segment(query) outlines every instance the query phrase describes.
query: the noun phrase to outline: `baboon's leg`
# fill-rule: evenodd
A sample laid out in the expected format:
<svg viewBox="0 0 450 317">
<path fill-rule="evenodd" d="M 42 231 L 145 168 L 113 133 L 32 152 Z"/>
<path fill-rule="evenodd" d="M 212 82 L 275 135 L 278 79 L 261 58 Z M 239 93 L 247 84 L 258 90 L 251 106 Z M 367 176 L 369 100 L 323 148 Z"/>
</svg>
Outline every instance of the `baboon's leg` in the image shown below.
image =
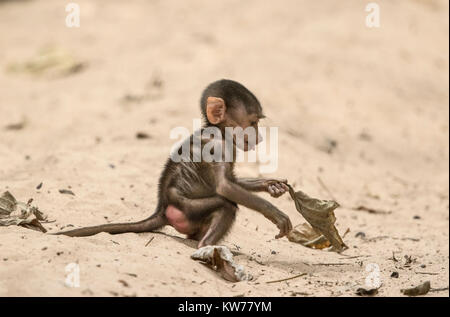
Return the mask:
<svg viewBox="0 0 450 317">
<path fill-rule="evenodd" d="M 202 220 L 214 211 L 222 207 L 227 200 L 220 196 L 216 195 L 209 197 L 194 199 L 187 198 L 182 195 L 176 188 L 172 187 L 168 189 L 168 199 L 171 205 L 175 206 L 178 209 L 184 213 L 187 219 L 193 221 Z"/>
<path fill-rule="evenodd" d="M 228 232 L 231 228 L 234 222 L 236 216 L 237 206 L 236 204 L 226 202 L 223 207 L 213 212 L 211 216 L 211 220 L 207 228 L 206 232 L 199 242 L 198 247 L 200 248 L 207 245 L 214 245 L 218 243 Z"/>
</svg>

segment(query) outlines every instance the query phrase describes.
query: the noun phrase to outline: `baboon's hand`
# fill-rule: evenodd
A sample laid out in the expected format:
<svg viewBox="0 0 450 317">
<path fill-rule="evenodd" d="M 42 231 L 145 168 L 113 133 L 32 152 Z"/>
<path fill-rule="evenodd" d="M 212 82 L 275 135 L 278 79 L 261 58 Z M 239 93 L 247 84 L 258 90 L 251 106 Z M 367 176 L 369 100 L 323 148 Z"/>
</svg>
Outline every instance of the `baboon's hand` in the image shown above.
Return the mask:
<svg viewBox="0 0 450 317">
<path fill-rule="evenodd" d="M 279 234 L 274 237 L 277 239 L 287 235 L 292 229 L 292 225 L 290 220 L 288 216 L 281 212 L 278 213 L 278 214 L 274 216 L 271 220 L 279 229 L 280 230 Z"/>
<path fill-rule="evenodd" d="M 289 189 L 287 185 L 287 180 L 283 179 L 270 179 L 265 181 L 265 183 L 266 191 L 273 197 L 277 198 L 289 191 Z"/>
</svg>

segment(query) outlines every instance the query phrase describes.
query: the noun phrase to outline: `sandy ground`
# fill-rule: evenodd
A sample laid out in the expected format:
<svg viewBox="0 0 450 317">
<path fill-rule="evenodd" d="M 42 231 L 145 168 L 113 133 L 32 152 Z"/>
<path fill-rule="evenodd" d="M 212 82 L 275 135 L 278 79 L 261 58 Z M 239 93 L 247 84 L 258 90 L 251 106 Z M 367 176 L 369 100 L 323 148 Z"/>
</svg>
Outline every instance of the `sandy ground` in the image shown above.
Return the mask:
<svg viewBox="0 0 450 317">
<path fill-rule="evenodd" d="M 105 234 L 84 238 L 52 236 L 15 226 L 0 228 L 0 296 L 354 296 L 356 289 L 365 286 L 367 265 L 374 262 L 379 268 L 382 285 L 377 296 L 402 296 L 400 290 L 429 280 L 433 289 L 449 287 L 449 185 L 448 1 L 381 1 L 381 28 L 365 27 L 365 1 L 308 1 L 292 0 L 270 1 L 211 1 L 189 0 L 77 1 L 81 7 L 81 28 L 65 28 L 65 2 L 55 0 L 0 1 L 0 191 L 10 190 L 20 201 L 34 198 L 34 203 L 54 221 L 43 225 L 52 233 L 70 224 L 76 227 L 114 221 L 140 220 L 151 214 L 156 203 L 157 178 L 174 141 L 168 137 L 171 129 L 180 125 L 192 130 L 192 118 L 199 118 L 199 99 L 202 88 L 218 78 L 231 78 L 242 82 L 258 96 L 268 117 L 262 124 L 279 128 L 279 168 L 272 176 L 286 177 L 296 188 L 326 200 L 332 196 L 343 206 L 336 211 L 339 232 L 351 231 L 343 238 L 350 248 L 343 255 L 306 248 L 283 239 L 275 240 L 277 228 L 257 213 L 241 207 L 235 227 L 222 243 L 240 253 L 234 258 L 256 277 L 252 282 L 228 283 L 190 257 L 195 249 L 170 227 L 158 233 L 111 235 Z M 8 71 L 10 63 L 25 63 L 48 44 L 66 50 L 86 64 L 79 71 L 63 76 L 40 75 Z M 288 214 L 295 225 L 304 222 L 288 196 L 270 200 Z M 66 267 L 70 263 L 80 264 L 80 288 L 65 287 Z M 258 164 L 239 164 L 238 175 L 257 176 Z M 374 214 L 353 209 L 359 205 L 386 212 Z M 308 274 L 285 282 L 265 283 L 302 273 Z M 7 130 L 6 125 L 25 122 L 22 130 Z M 427 296 L 449 296 L 449 291 L 430 292 Z M 149 133 L 150 139 L 136 139 L 136 132 Z M 59 194 L 58 189 L 71 189 L 76 196 Z M 405 266 L 405 256 L 410 256 L 413 262 Z M 389 277 L 396 270 L 398 278 Z"/>
</svg>

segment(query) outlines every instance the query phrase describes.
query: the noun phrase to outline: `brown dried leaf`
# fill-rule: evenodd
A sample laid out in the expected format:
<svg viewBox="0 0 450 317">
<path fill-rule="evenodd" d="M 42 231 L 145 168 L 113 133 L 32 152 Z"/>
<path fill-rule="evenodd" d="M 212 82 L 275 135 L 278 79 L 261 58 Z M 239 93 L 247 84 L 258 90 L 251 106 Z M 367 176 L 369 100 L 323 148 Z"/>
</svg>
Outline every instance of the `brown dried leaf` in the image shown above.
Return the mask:
<svg viewBox="0 0 450 317">
<path fill-rule="evenodd" d="M 296 208 L 300 213 L 317 232 L 322 234 L 330 243 L 334 251 L 340 252 L 348 248 L 342 240 L 334 224 L 336 220 L 333 210 L 340 206 L 337 202 L 329 200 L 321 200 L 312 198 L 301 191 L 294 192 L 293 188 L 289 185 L 289 191 L 291 196 L 295 203 Z M 316 244 L 315 240 L 308 243 Z"/>
<path fill-rule="evenodd" d="M 244 272 L 244 270 L 242 266 L 235 263 L 231 251 L 227 247 L 221 246 L 206 246 L 197 250 L 192 254 L 191 258 L 202 261 L 209 267 L 218 272 L 221 277 L 228 281 L 235 282 L 246 280 L 250 280 L 252 277 Z"/>
<path fill-rule="evenodd" d="M 47 46 L 42 48 L 36 55 L 25 61 L 18 63 L 12 63 L 8 65 L 7 70 L 10 72 L 21 72 L 39 76 L 58 77 L 67 76 L 82 71 L 87 65 L 86 63 L 79 60 L 67 50 L 63 48 L 51 46 Z"/>
<path fill-rule="evenodd" d="M 229 262 L 224 260 L 220 255 L 219 251 L 215 247 L 213 255 L 212 264 L 212 265 L 221 276 L 223 278 L 228 281 L 232 282 L 236 282 L 240 281 L 236 278 L 235 271 L 234 269 Z"/>
<path fill-rule="evenodd" d="M 0 198 L 0 215 L 8 215 L 14 211 L 15 211 L 17 203 L 16 199 L 12 196 L 12 194 L 7 191 L 8 192 L 4 192 Z"/>
<path fill-rule="evenodd" d="M 42 226 L 38 219 L 34 218 L 35 219 L 31 219 L 28 223 L 28 219 L 27 221 L 22 221 L 19 225 L 26 228 L 45 233 L 48 231 Z"/>
<path fill-rule="evenodd" d="M 319 232 L 306 223 L 298 225 L 289 233 L 287 237 L 289 241 L 302 244 L 304 246 L 316 249 L 321 249 L 326 248 L 331 246 L 330 242 Z"/>
<path fill-rule="evenodd" d="M 45 232 L 47 231 L 38 220 L 46 220 L 46 216 L 36 207 L 30 205 L 30 203 L 25 204 L 16 200 L 12 194 L 8 192 L 4 192 L 0 198 L 0 226 L 6 226 L 15 225 L 22 226 L 26 228 L 38 231 Z"/>
</svg>

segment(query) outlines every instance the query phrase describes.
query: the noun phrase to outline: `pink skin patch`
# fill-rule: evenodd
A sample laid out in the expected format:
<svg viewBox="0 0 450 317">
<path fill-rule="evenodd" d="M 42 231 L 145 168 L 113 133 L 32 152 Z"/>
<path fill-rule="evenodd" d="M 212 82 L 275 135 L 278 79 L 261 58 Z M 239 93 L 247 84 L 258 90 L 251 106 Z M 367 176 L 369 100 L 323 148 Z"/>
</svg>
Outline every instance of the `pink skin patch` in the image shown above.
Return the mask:
<svg viewBox="0 0 450 317">
<path fill-rule="evenodd" d="M 186 218 L 183 212 L 172 205 L 169 205 L 166 209 L 165 215 L 168 220 L 171 226 L 176 229 L 179 233 L 186 234 L 191 234 L 192 232 L 192 227 L 189 222 Z"/>
</svg>

